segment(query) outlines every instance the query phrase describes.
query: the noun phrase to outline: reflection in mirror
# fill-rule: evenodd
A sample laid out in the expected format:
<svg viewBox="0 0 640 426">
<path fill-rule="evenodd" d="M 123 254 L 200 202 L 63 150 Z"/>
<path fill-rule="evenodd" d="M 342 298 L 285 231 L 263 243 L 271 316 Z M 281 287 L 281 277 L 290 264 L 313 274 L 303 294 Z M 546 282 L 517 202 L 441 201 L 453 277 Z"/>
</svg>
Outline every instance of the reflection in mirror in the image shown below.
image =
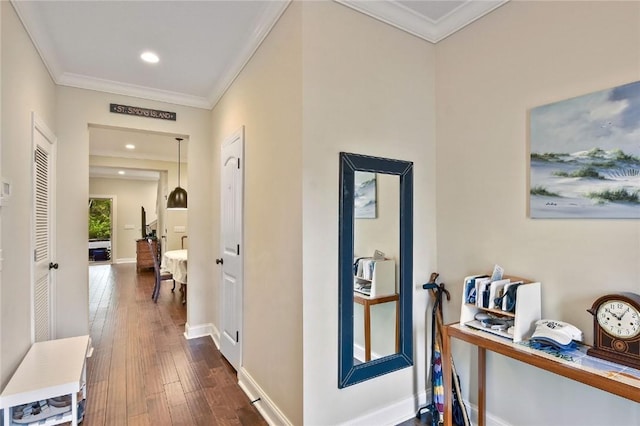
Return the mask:
<svg viewBox="0 0 640 426">
<path fill-rule="evenodd" d="M 400 249 L 399 240 L 399 177 L 394 175 L 356 171 L 354 177 L 355 182 L 354 195 L 354 268 L 355 273 L 354 292 L 354 352 L 355 362 L 365 362 L 393 354 L 398 352 L 397 341 L 399 288 L 398 290 Z M 374 258 L 377 249 L 380 259 Z"/>
<path fill-rule="evenodd" d="M 340 153 L 339 275 L 339 388 L 345 387 L 399 369 L 413 365 L 412 352 L 412 197 L 413 187 L 411 162 L 346 153 Z"/>
</svg>

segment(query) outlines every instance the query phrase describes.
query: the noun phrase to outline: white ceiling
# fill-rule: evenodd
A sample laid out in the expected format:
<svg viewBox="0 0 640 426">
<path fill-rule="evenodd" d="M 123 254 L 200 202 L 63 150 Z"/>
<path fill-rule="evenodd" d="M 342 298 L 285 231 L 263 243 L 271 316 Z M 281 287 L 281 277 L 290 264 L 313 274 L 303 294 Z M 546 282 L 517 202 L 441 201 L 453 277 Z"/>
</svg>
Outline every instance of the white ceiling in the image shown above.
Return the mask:
<svg viewBox="0 0 640 426">
<path fill-rule="evenodd" d="M 91 125 L 89 148 L 90 155 L 144 159 L 177 162 L 178 158 L 178 141 L 174 138 L 179 137 L 185 139 L 180 142 L 180 155 L 182 163 L 186 161 L 188 152 L 188 139 L 182 135 L 176 135 L 111 127 Z M 126 149 L 127 144 L 135 145 L 135 149 Z"/>
<path fill-rule="evenodd" d="M 229 86 L 289 4 L 289 0 L 121 1 L 49 1 L 11 0 L 56 84 L 127 95 L 189 106 L 211 109 Z M 503 4 L 508 0 L 335 0 L 340 3 L 429 41 L 435 43 Z M 142 62 L 138 57 L 144 50 L 152 50 L 160 56 L 160 62 L 154 65 Z"/>
<path fill-rule="evenodd" d="M 50 73 L 57 84 L 128 95 L 179 104 L 210 109 L 220 97 L 267 34 L 287 5 L 284 0 L 252 1 L 47 1 L 12 0 L 13 5 L 41 55 Z M 138 58 L 145 49 L 159 54 L 160 62 L 151 66 Z"/>
<path fill-rule="evenodd" d="M 46 1 L 10 0 L 56 84 L 136 97 L 207 109 L 211 109 L 222 96 L 289 4 L 289 0 L 166 0 L 142 1 L 88 0 L 72 1 L 52 0 Z M 337 2 L 430 42 L 436 43 L 498 7 L 509 0 L 334 0 Z M 91 135 L 90 154 L 97 155 L 160 159 L 176 161 L 175 143 L 170 143 L 176 135 L 145 134 L 124 129 L 94 128 Z M 140 60 L 139 55 L 146 50 L 154 51 L 161 58 L 158 64 L 150 65 Z M 126 140 L 133 140 L 138 148 L 133 152 L 122 148 Z M 187 142 L 183 144 L 182 155 L 186 159 Z"/>
<path fill-rule="evenodd" d="M 178 163 L 178 142 L 175 137 L 184 138 L 180 143 L 180 161 L 185 164 L 188 153 L 188 138 L 182 135 L 175 135 L 102 126 L 90 125 L 89 130 L 89 151 L 91 155 L 111 157 L 166 161 Z M 127 167 L 116 167 L 90 166 L 89 177 L 143 180 L 159 180 L 159 170 L 144 170 Z M 134 145 L 133 149 L 126 148 L 126 145 Z"/>
<path fill-rule="evenodd" d="M 135 180 L 158 181 L 160 178 L 160 172 L 158 171 L 141 169 L 137 169 L 118 167 L 90 166 L 89 176 L 92 178 L 103 178 L 114 179 Z"/>
</svg>

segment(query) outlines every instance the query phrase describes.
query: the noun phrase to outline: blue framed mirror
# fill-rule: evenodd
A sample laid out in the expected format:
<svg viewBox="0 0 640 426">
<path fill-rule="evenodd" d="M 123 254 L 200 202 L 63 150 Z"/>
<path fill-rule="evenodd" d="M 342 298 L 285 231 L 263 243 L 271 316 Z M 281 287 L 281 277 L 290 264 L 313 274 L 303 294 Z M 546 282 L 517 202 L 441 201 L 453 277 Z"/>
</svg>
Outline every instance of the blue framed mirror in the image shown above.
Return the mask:
<svg viewBox="0 0 640 426">
<path fill-rule="evenodd" d="M 413 162 L 340 152 L 339 251 L 339 338 L 338 387 L 342 388 L 413 365 L 412 301 L 413 239 Z"/>
</svg>

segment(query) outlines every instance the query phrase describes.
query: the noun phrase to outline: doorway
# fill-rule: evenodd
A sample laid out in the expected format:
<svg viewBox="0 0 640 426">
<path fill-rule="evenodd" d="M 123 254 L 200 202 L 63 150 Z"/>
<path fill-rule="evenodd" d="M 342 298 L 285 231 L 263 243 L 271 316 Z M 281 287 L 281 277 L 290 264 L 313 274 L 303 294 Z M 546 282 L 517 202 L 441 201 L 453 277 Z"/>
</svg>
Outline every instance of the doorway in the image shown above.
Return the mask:
<svg viewBox="0 0 640 426">
<path fill-rule="evenodd" d="M 93 263 L 98 262 L 111 262 L 112 249 L 115 245 L 112 240 L 114 219 L 113 214 L 114 197 L 89 197 L 89 246 L 88 251 L 89 257 L 89 261 Z"/>
<path fill-rule="evenodd" d="M 101 295 L 93 293 L 97 288 L 92 281 L 101 275 L 93 270 L 108 267 L 110 271 L 126 263 L 126 270 L 139 271 L 139 279 L 144 280 L 153 275 L 153 268 L 138 269 L 138 241 L 148 236 L 156 237 L 162 250 L 179 249 L 182 242 L 181 236 L 186 235 L 187 223 L 187 211 L 167 212 L 166 203 L 168 193 L 177 185 L 178 153 L 176 137 L 180 135 L 101 125 L 89 124 L 89 194 L 95 198 L 112 198 L 111 260 L 107 262 L 89 262 L 89 302 L 91 306 Z M 185 161 L 182 165 L 181 185 L 187 189 L 187 165 Z M 187 160 L 188 140 L 181 142 L 182 160 Z M 176 291 L 175 296 L 183 309 L 187 309 L 181 302 L 180 294 Z M 111 194 L 109 197 L 94 194 Z"/>
<path fill-rule="evenodd" d="M 131 263 L 136 261 L 136 241 L 151 233 L 155 235 L 162 243 L 163 249 L 174 250 L 180 249 L 185 240 L 188 217 L 188 211 L 167 211 L 166 204 L 168 194 L 178 184 L 178 145 L 175 137 L 185 138 L 180 144 L 181 154 L 181 169 L 180 178 L 181 186 L 187 189 L 187 161 L 189 142 L 185 135 L 180 135 L 127 128 L 89 124 L 89 194 L 112 194 L 118 197 L 118 205 L 113 214 L 119 224 L 112 229 L 112 263 Z M 146 213 L 146 230 L 142 228 L 140 214 L 142 206 Z"/>
</svg>

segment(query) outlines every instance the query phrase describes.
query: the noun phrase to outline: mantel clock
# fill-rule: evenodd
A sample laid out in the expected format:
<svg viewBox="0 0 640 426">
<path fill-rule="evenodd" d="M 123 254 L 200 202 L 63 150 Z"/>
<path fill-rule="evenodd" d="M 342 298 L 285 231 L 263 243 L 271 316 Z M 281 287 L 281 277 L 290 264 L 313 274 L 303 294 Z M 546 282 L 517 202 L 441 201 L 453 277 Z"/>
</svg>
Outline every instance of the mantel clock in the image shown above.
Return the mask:
<svg viewBox="0 0 640 426">
<path fill-rule="evenodd" d="M 593 347 L 588 349 L 587 354 L 596 357 L 635 368 L 640 369 L 640 295 L 627 292 L 609 294 L 599 297 L 587 311 L 594 316 L 594 342 Z"/>
</svg>

